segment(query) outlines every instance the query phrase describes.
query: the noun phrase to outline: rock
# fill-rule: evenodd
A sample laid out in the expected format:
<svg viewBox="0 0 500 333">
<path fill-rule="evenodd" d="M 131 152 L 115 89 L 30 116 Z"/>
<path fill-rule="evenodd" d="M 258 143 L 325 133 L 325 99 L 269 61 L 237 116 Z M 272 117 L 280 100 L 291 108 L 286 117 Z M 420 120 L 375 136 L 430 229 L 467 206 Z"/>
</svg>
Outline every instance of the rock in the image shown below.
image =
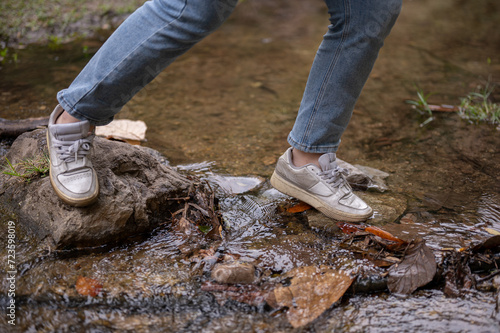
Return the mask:
<svg viewBox="0 0 500 333">
<path fill-rule="evenodd" d="M 83 208 L 76 208 L 66 205 L 55 195 L 48 177 L 34 180 L 28 183 L 16 177 L 0 174 L 0 205 L 18 216 L 18 223 L 25 226 L 35 234 L 38 239 L 43 240 L 52 248 L 80 247 L 95 246 L 119 240 L 138 233 L 150 231 L 170 217 L 170 213 L 180 208 L 180 202 L 168 198 L 185 197 L 192 182 L 172 169 L 163 165 L 151 154 L 149 149 L 118 142 L 110 141 L 96 137 L 94 143 L 93 163 L 99 179 L 100 193 L 98 201 L 93 205 Z M 45 130 L 38 130 L 20 135 L 13 144 L 7 157 L 13 164 L 29 158 L 47 153 Z"/>
<path fill-rule="evenodd" d="M 498 291 L 500 291 L 500 275 L 498 275 L 493 278 L 493 282 L 492 283 L 494 288 Z"/>
<path fill-rule="evenodd" d="M 374 190 L 380 192 L 385 192 L 388 188 L 385 182 L 385 178 L 389 177 L 389 173 L 373 168 L 367 166 L 355 165 L 354 166 L 356 167 L 367 176 L 371 179 L 372 183 L 368 186 L 368 190 Z"/>
<path fill-rule="evenodd" d="M 355 191 L 356 196 L 357 195 L 373 208 L 374 214 L 364 223 L 371 225 L 379 225 L 393 222 L 399 219 L 404 213 L 407 208 L 407 199 L 402 196 L 389 193 L 379 194 L 379 193 Z M 311 209 L 306 212 L 308 223 L 311 228 L 315 228 L 331 234 L 337 234 L 339 229 L 336 225 L 337 220 L 329 218 L 320 212 L 314 209 Z"/>
<path fill-rule="evenodd" d="M 264 179 L 260 177 L 240 177 L 220 175 L 214 174 L 212 173 L 208 175 L 208 180 L 213 183 L 217 184 L 226 194 L 241 194 L 255 189 L 264 182 Z"/>
<path fill-rule="evenodd" d="M 393 222 L 402 216 L 407 208 L 407 199 L 403 196 L 390 193 L 386 193 L 382 194 L 366 192 L 356 192 L 357 195 L 373 208 L 374 212 L 371 218 L 366 221 L 367 224 L 376 225 L 384 224 Z"/>
<path fill-rule="evenodd" d="M 212 271 L 211 275 L 212 279 L 219 283 L 226 284 L 249 284 L 255 282 L 255 267 L 251 263 L 235 261 L 232 262 L 217 264 Z"/>
<path fill-rule="evenodd" d="M 310 228 L 318 229 L 329 234 L 339 234 L 340 228 L 336 224 L 336 220 L 328 217 L 322 213 L 314 209 L 310 209 L 312 210 L 307 211 L 306 215 L 308 220 L 308 223 Z"/>
<path fill-rule="evenodd" d="M 337 159 L 337 165 L 342 168 L 347 169 L 349 173 L 347 180 L 352 187 L 356 189 L 363 190 L 372 190 L 380 192 L 385 192 L 388 188 L 384 180 L 389 174 L 374 168 L 358 165 L 352 165 L 338 158 Z"/>
</svg>

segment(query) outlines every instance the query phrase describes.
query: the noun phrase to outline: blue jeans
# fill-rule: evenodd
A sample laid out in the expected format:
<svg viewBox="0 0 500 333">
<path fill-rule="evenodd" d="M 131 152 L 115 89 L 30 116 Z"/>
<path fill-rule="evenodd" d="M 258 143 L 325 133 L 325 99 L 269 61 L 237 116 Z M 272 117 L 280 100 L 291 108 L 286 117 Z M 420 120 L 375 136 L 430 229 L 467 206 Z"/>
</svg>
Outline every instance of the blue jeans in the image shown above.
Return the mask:
<svg viewBox="0 0 500 333">
<path fill-rule="evenodd" d="M 153 0 L 147 2 L 130 16 L 109 38 L 67 89 L 60 91 L 57 96 L 59 103 L 73 117 L 83 120 L 89 120 L 92 125 L 104 125 L 111 122 L 113 118 L 129 100 L 179 56 L 220 26 L 231 13 L 238 1 L 234 0 Z M 402 0 L 325 0 L 329 10 L 331 24 L 318 51 L 311 70 L 296 122 L 288 138 L 289 143 L 295 148 L 307 152 L 336 152 L 340 139 L 350 119 L 354 105 L 369 74 L 385 38 L 392 27 L 399 13 Z"/>
</svg>

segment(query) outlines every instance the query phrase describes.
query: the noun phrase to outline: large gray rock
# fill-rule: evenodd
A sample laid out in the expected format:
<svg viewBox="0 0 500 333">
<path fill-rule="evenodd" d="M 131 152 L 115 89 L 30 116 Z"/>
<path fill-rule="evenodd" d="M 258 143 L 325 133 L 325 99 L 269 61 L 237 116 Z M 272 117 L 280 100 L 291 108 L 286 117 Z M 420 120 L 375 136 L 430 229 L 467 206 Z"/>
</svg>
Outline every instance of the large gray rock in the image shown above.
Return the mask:
<svg viewBox="0 0 500 333">
<path fill-rule="evenodd" d="M 34 233 L 42 241 L 47 243 L 52 248 L 81 247 L 94 246 L 116 241 L 132 235 L 151 230 L 171 217 L 170 213 L 180 208 L 180 203 L 170 198 L 186 196 L 192 182 L 167 166 L 162 165 L 156 157 L 151 154 L 149 149 L 95 137 L 94 146 L 93 163 L 99 179 L 100 193 L 97 203 L 89 207 L 81 208 L 70 207 L 57 198 L 52 188 L 48 177 L 34 180 L 28 183 L 16 177 L 0 174 L 0 205 L 18 217 L 18 224 L 25 226 Z M 25 159 L 47 154 L 45 130 L 37 130 L 20 136 L 13 144 L 7 157 L 14 165 Z"/>
</svg>

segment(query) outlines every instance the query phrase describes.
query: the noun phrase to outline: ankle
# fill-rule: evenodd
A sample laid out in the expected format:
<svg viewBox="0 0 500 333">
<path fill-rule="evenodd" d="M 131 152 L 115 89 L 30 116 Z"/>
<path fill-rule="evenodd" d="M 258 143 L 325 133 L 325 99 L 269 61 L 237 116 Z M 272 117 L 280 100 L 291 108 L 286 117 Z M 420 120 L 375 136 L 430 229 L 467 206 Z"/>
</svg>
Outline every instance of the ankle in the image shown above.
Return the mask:
<svg viewBox="0 0 500 333">
<path fill-rule="evenodd" d="M 59 115 L 59 117 L 55 120 L 55 124 L 64 124 L 81 122 L 82 121 L 72 116 L 68 113 L 65 111 Z M 90 133 L 94 132 L 95 128 L 95 125 L 90 125 L 89 132 Z"/>
<path fill-rule="evenodd" d="M 309 153 L 298 150 L 294 148 L 293 150 L 292 148 L 292 162 L 294 166 L 299 167 L 303 166 L 307 164 L 314 164 L 318 166 L 319 166 L 318 158 L 323 154 L 321 153 Z"/>
<path fill-rule="evenodd" d="M 80 122 L 81 120 L 78 119 L 72 116 L 68 113 L 65 110 L 64 112 L 60 114 L 58 118 L 56 119 L 55 124 L 63 124 Z"/>
</svg>

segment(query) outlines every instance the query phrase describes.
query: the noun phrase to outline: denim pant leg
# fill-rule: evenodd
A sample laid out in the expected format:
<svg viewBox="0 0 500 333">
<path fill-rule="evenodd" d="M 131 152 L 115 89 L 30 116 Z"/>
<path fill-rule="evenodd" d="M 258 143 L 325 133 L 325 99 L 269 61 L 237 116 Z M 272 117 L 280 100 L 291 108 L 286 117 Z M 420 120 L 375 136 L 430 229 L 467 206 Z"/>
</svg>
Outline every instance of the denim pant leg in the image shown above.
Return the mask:
<svg viewBox="0 0 500 333">
<path fill-rule="evenodd" d="M 291 146 L 302 151 L 316 153 L 336 152 L 340 143 L 340 139 L 351 117 L 354 106 L 366 81 L 385 39 L 389 33 L 396 20 L 401 8 L 402 0 L 325 0 L 329 11 L 331 24 L 317 52 L 307 83 L 296 121 L 288 139 Z"/>
<path fill-rule="evenodd" d="M 83 120 L 89 120 L 92 125 L 104 125 L 112 121 L 114 115 L 138 92 L 179 56 L 222 24 L 237 4 L 237 0 L 153 0 L 147 2 L 130 16 L 112 35 L 93 57 L 69 87 L 59 92 L 57 98 L 62 107 L 74 117 Z"/>
</svg>

